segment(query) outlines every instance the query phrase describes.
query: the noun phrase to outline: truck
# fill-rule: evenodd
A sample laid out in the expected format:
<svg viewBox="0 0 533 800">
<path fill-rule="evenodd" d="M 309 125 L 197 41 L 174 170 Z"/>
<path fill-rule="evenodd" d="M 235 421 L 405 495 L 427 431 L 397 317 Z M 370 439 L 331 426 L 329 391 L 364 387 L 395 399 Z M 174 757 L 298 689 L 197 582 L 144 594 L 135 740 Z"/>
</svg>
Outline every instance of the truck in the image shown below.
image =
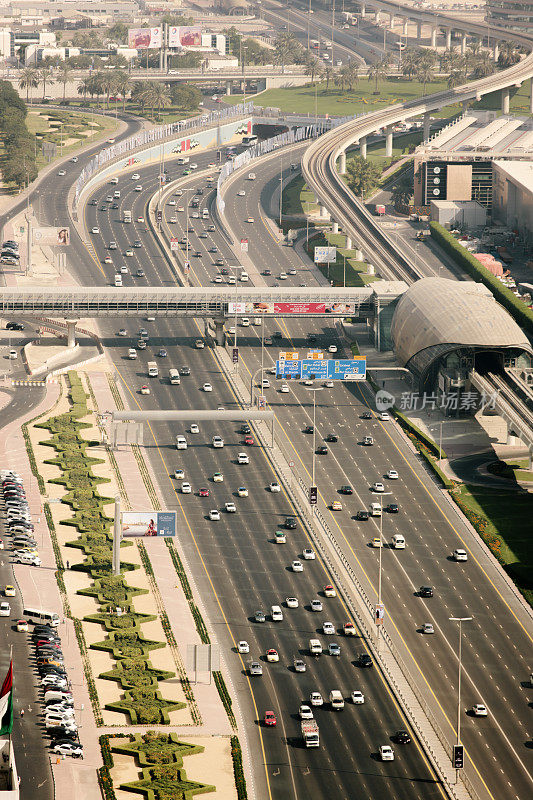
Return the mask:
<svg viewBox="0 0 533 800">
<path fill-rule="evenodd" d="M 305 720 L 301 722 L 301 730 L 303 739 L 306 747 L 319 747 L 320 744 L 319 739 L 319 730 L 317 722 L 314 720 Z"/>
<path fill-rule="evenodd" d="M 154 361 L 149 361 L 147 367 L 148 365 L 148 376 L 151 377 L 158 377 L 158 366 L 156 362 Z"/>
<path fill-rule="evenodd" d="M 131 223 L 132 221 L 132 214 L 131 210 L 124 210 L 123 213 L 123 222 L 126 223 Z"/>
</svg>

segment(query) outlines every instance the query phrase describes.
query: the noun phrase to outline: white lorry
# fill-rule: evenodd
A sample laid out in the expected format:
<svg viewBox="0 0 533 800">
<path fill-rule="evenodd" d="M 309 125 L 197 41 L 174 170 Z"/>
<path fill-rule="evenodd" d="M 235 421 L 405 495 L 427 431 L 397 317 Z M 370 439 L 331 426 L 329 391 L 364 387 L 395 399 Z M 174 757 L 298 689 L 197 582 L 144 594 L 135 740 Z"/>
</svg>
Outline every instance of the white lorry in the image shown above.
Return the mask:
<svg viewBox="0 0 533 800">
<path fill-rule="evenodd" d="M 320 744 L 319 739 L 319 730 L 317 722 L 314 720 L 306 720 L 301 722 L 301 729 L 302 735 L 306 748 L 315 747 L 319 747 Z"/>
</svg>

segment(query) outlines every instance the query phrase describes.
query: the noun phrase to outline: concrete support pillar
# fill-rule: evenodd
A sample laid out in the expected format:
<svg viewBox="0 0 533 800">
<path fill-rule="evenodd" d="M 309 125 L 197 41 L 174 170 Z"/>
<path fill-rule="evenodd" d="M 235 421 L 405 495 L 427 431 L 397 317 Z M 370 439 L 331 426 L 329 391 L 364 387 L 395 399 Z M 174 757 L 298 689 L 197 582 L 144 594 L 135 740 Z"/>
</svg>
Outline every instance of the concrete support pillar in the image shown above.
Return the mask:
<svg viewBox="0 0 533 800">
<path fill-rule="evenodd" d="M 417 21 L 417 40 L 419 45 L 422 39 L 422 23 L 419 21 Z"/>
<path fill-rule="evenodd" d="M 356 248 L 355 253 L 355 260 L 358 261 L 363 261 L 363 254 L 361 250 L 362 249 Z"/>
<path fill-rule="evenodd" d="M 465 55 L 466 53 L 467 38 L 467 34 L 463 34 L 461 38 L 461 55 Z"/>
<path fill-rule="evenodd" d="M 423 119 L 423 137 L 424 141 L 428 141 L 430 134 L 430 115 L 429 113 L 425 113 Z"/>
<path fill-rule="evenodd" d="M 352 240 L 350 236 L 346 235 L 345 249 L 348 250 L 349 250 L 353 249 L 353 245 Z"/>
<path fill-rule="evenodd" d="M 367 140 L 366 136 L 361 138 L 359 143 L 360 145 L 360 154 L 362 158 L 366 159 L 367 157 Z"/>
<path fill-rule="evenodd" d="M 501 90 L 501 109 L 503 114 L 509 114 L 509 101 L 510 93 L 508 88 L 506 88 Z"/>
<path fill-rule="evenodd" d="M 494 44 L 493 54 L 493 58 L 494 62 L 497 62 L 499 57 L 499 44 L 500 43 L 496 42 Z"/>
<path fill-rule="evenodd" d="M 511 428 L 507 425 L 507 439 L 506 444 L 512 446 L 516 445 L 516 437 L 513 432 Z"/>
<path fill-rule="evenodd" d="M 226 83 L 226 95 L 231 95 L 231 81 L 228 80 Z"/>
<path fill-rule="evenodd" d="M 320 218 L 326 218 L 328 217 L 328 213 L 327 209 L 324 205 L 320 204 L 319 210 L 319 214 Z"/>
<path fill-rule="evenodd" d="M 361 17 L 362 18 L 364 19 L 366 16 L 366 7 L 365 5 L 361 5 L 360 7 L 360 11 Z"/>
<path fill-rule="evenodd" d="M 529 452 L 529 470 L 530 472 L 533 468 L 533 449 L 530 449 Z"/>
<path fill-rule="evenodd" d="M 434 26 L 431 30 L 431 47 L 434 48 L 436 47 L 437 39 L 437 35 L 438 29 Z"/>
<path fill-rule="evenodd" d="M 67 328 L 67 348 L 72 348 L 76 345 L 75 336 L 75 331 L 77 320 L 66 320 Z"/>
<path fill-rule="evenodd" d="M 215 336 L 216 342 L 218 346 L 223 347 L 225 343 L 225 336 L 224 329 L 225 319 L 214 319 L 215 329 Z"/>
<path fill-rule="evenodd" d="M 340 153 L 339 160 L 339 173 L 342 174 L 342 175 L 346 173 L 346 152 L 344 151 Z"/>
<path fill-rule="evenodd" d="M 402 28 L 402 34 L 405 36 L 409 35 L 408 34 L 408 20 L 407 18 L 403 18 L 402 23 L 403 27 Z"/>
<path fill-rule="evenodd" d="M 391 127 L 387 127 L 385 131 L 385 136 L 386 140 L 385 147 L 386 145 L 385 154 L 386 157 L 391 157 L 393 148 L 393 132 Z"/>
<path fill-rule="evenodd" d="M 334 221 L 332 223 L 332 232 L 333 234 L 337 234 L 339 231 L 339 227 L 338 222 Z"/>
<path fill-rule="evenodd" d="M 381 20 L 381 12 L 378 10 L 376 10 L 375 13 L 375 23 L 378 24 Z"/>
<path fill-rule="evenodd" d="M 452 31 L 449 27 L 445 32 L 446 34 L 446 48 L 447 50 L 451 50 Z"/>
</svg>

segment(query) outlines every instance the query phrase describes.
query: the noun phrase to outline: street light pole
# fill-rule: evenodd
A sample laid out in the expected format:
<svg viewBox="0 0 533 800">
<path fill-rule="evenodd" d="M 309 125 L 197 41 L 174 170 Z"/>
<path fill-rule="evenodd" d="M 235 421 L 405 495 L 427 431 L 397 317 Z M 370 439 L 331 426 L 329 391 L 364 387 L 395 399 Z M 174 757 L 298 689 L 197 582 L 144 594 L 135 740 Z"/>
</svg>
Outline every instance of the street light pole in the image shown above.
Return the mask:
<svg viewBox="0 0 533 800">
<path fill-rule="evenodd" d="M 383 496 L 393 494 L 390 492 L 380 494 L 380 516 L 379 535 L 380 543 L 379 547 L 378 572 L 378 607 L 380 608 L 382 604 L 382 561 L 383 539 Z M 378 625 L 379 620 L 376 613 L 377 639 L 377 644 L 378 650 L 380 645 L 380 635 L 381 621 Z"/>
<path fill-rule="evenodd" d="M 319 387 L 307 387 L 308 391 L 312 392 L 313 396 L 313 428 L 312 451 L 312 487 L 316 486 L 315 478 L 316 474 L 316 393 L 325 389 L 321 386 Z M 315 513 L 315 505 L 311 505 L 311 512 L 313 516 Z"/>
<path fill-rule="evenodd" d="M 449 621 L 454 621 L 459 622 L 459 632 L 458 655 L 458 694 L 457 717 L 457 733 L 456 744 L 460 745 L 461 741 L 460 728 L 461 693 L 462 654 L 462 622 L 472 621 L 473 617 L 460 617 L 462 618 L 451 617 Z M 459 770 L 456 769 L 456 778 L 455 783 L 458 784 Z"/>
<path fill-rule="evenodd" d="M 282 230 L 282 222 L 283 200 L 283 161 L 284 160 L 280 159 L 280 192 L 279 215 L 279 226 Z"/>
</svg>

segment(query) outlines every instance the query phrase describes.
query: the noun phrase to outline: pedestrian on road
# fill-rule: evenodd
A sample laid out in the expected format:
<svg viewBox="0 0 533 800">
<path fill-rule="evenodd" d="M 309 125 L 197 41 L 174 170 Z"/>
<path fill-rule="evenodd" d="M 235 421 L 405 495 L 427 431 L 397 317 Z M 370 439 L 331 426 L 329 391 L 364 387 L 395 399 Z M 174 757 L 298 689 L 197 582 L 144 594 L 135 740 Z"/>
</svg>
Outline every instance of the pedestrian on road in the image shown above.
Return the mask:
<svg viewBox="0 0 533 800">
<path fill-rule="evenodd" d="M 24 716 L 24 712 L 25 714 L 23 707 L 20 711 L 20 717 L 23 718 Z"/>
<path fill-rule="evenodd" d="M 69 562 L 70 561 L 66 560 L 66 568 L 68 571 L 70 567 Z"/>
</svg>

